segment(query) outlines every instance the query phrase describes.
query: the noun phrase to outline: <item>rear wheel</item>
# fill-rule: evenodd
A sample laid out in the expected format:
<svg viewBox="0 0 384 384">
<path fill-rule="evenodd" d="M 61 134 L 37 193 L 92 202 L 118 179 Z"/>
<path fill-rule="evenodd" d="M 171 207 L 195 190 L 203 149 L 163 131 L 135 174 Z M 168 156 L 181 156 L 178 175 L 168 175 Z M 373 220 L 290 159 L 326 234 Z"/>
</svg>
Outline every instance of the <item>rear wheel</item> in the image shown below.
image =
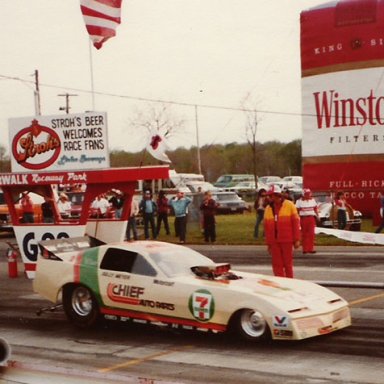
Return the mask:
<svg viewBox="0 0 384 384">
<path fill-rule="evenodd" d="M 236 333 L 241 337 L 245 339 L 253 341 L 257 341 L 268 340 L 271 336 L 269 327 L 266 320 L 261 312 L 256 310 L 248 309 L 243 309 L 234 316 L 233 323 L 233 327 Z"/>
<path fill-rule="evenodd" d="M 76 285 L 74 286 L 65 287 L 63 293 L 63 304 L 64 310 L 69 320 L 77 326 L 82 327 L 88 327 L 94 325 L 97 321 L 99 317 L 99 310 L 97 302 L 93 294 L 90 289 L 82 285 Z"/>
</svg>

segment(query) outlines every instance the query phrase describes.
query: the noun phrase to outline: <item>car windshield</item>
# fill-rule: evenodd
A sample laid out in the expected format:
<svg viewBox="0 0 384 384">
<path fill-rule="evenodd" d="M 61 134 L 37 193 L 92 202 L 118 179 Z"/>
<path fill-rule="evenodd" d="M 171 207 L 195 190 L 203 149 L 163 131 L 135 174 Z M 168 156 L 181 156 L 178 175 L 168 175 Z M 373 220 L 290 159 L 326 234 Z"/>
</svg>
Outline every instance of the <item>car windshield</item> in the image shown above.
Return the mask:
<svg viewBox="0 0 384 384">
<path fill-rule="evenodd" d="M 205 265 L 203 266 L 212 265 L 216 265 L 213 261 L 197 252 L 185 247 L 178 248 L 172 248 L 165 251 L 159 252 L 154 251 L 154 252 L 149 254 L 150 258 L 167 277 L 173 277 L 185 275 L 191 273 L 191 267 Z"/>
</svg>

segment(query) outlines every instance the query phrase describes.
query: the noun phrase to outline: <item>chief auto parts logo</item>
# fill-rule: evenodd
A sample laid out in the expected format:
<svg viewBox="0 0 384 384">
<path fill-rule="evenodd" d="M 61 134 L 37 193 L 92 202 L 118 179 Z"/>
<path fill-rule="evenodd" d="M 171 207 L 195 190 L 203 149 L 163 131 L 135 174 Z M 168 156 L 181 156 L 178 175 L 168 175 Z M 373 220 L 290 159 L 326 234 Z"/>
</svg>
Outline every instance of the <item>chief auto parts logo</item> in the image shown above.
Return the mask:
<svg viewBox="0 0 384 384">
<path fill-rule="evenodd" d="M 29 127 L 23 129 L 13 138 L 12 147 L 12 153 L 15 160 L 22 166 L 28 169 L 36 170 L 45 169 L 54 163 L 57 159 L 60 153 L 61 145 L 60 139 L 56 132 L 50 128 L 39 124 L 38 120 L 34 119 Z"/>
</svg>

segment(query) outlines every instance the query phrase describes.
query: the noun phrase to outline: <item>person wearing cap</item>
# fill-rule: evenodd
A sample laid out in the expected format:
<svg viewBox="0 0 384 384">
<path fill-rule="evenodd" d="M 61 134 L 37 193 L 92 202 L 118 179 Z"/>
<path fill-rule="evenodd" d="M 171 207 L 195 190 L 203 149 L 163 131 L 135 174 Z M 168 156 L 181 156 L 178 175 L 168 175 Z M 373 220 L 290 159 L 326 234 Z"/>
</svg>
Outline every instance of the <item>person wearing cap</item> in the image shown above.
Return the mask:
<svg viewBox="0 0 384 384">
<path fill-rule="evenodd" d="M 296 200 L 296 205 L 300 218 L 302 237 L 302 249 L 304 254 L 309 253 L 317 253 L 314 249 L 316 220 L 318 220 L 318 213 L 317 202 L 312 196 L 311 190 L 307 188 L 303 190 L 303 194 L 300 199 Z"/>
<path fill-rule="evenodd" d="M 120 219 L 121 217 L 124 203 L 124 199 L 123 194 L 121 191 L 114 189 L 111 190 L 112 196 L 109 200 L 109 203 L 114 210 L 116 219 Z"/>
<path fill-rule="evenodd" d="M 68 196 L 64 193 L 60 193 L 57 203 L 58 210 L 62 218 L 67 219 L 65 218 L 69 218 L 71 210 L 71 203 L 68 198 Z"/>
<path fill-rule="evenodd" d="M 300 219 L 295 204 L 291 201 L 283 198 L 281 188 L 276 185 L 272 185 L 268 191 L 269 203 L 265 210 L 264 219 L 264 226 L 265 240 L 270 254 L 272 258 L 272 266 L 274 275 L 284 277 L 293 278 L 293 248 L 297 249 L 300 245 Z"/>
<path fill-rule="evenodd" d="M 144 197 L 141 201 L 139 205 L 140 212 L 142 213 L 144 222 L 144 235 L 146 240 L 148 240 L 150 236 L 149 235 L 149 225 L 151 228 L 152 238 L 156 240 L 157 236 L 155 223 L 155 219 L 157 212 L 157 205 L 155 201 L 153 201 L 151 191 L 145 190 Z"/>
<path fill-rule="evenodd" d="M 175 216 L 175 231 L 178 237 L 180 243 L 185 243 L 186 237 L 187 212 L 189 204 L 192 202 L 191 198 L 185 196 L 183 191 L 178 190 L 177 194 L 175 198 L 171 199 L 170 205 L 173 209 Z"/>
</svg>

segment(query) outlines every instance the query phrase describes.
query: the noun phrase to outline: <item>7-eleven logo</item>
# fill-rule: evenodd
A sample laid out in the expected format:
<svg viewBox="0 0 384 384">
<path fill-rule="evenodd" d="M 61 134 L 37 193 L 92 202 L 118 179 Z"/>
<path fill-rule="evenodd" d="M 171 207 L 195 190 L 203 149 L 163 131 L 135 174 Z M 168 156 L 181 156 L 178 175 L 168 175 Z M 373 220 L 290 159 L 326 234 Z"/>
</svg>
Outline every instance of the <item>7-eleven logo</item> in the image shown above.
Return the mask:
<svg viewBox="0 0 384 384">
<path fill-rule="evenodd" d="M 189 301 L 189 307 L 190 311 L 195 319 L 205 322 L 205 321 L 209 321 L 212 317 L 214 313 L 214 300 L 212 295 L 209 291 L 205 290 L 198 290 L 191 295 Z"/>
</svg>

